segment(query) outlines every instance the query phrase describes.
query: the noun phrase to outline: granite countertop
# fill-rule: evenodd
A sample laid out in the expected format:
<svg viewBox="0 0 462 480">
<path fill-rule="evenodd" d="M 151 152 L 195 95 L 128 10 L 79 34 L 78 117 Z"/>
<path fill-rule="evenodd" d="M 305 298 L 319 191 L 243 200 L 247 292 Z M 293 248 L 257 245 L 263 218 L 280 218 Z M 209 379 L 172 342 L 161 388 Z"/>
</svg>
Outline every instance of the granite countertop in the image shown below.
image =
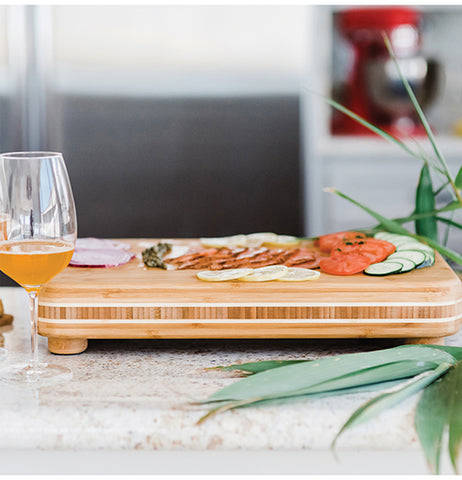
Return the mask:
<svg viewBox="0 0 462 480">
<path fill-rule="evenodd" d="M 236 373 L 205 369 L 212 366 L 268 359 L 311 358 L 390 347 L 402 343 L 395 340 L 107 340 L 90 340 L 88 350 L 78 355 L 60 356 L 47 353 L 46 339 L 40 338 L 39 348 L 42 360 L 67 366 L 73 370 L 73 378 L 65 382 L 36 389 L 29 386 L 13 387 L 0 384 L 0 452 L 15 451 L 97 451 L 112 450 L 156 452 L 262 452 L 324 452 L 318 458 L 334 458 L 328 450 L 336 433 L 353 410 L 372 397 L 374 393 L 312 399 L 281 406 L 270 406 L 229 411 L 198 425 L 197 421 L 207 410 L 191 404 L 192 400 L 201 399 L 236 380 Z M 337 445 L 341 456 L 343 451 L 394 452 L 405 451 L 417 461 L 416 472 L 426 473 L 426 469 L 413 425 L 413 411 L 418 397 L 413 397 L 377 418 L 344 434 Z M 6 362 L 17 362 L 27 358 L 29 345 L 28 303 L 23 289 L 2 286 L 0 294 L 6 312 L 14 315 L 13 327 L 4 327 L 0 331 L 9 354 Z M 462 334 L 447 338 L 446 344 L 462 346 Z"/>
</svg>

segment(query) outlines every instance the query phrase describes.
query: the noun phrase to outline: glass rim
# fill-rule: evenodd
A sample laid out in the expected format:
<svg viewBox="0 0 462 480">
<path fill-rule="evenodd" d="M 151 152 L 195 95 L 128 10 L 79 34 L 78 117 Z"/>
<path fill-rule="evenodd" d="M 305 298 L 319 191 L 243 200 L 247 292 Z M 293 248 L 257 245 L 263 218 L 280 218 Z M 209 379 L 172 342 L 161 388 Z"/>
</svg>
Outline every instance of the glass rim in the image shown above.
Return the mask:
<svg viewBox="0 0 462 480">
<path fill-rule="evenodd" d="M 40 151 L 20 151 L 16 152 L 9 152 L 0 154 L 0 158 L 12 159 L 19 160 L 41 159 L 57 157 L 62 157 L 62 153 L 58 152 Z"/>
</svg>

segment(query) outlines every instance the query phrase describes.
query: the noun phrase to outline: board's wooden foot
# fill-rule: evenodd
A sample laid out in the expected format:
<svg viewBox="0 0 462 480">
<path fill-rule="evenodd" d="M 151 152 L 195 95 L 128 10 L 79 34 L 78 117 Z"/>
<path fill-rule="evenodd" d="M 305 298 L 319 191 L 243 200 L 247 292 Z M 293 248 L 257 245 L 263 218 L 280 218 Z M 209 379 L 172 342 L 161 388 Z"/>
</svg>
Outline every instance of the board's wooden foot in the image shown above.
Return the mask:
<svg viewBox="0 0 462 480">
<path fill-rule="evenodd" d="M 445 343 L 445 337 L 418 337 L 416 338 L 407 338 L 405 341 L 406 344 L 419 344 L 438 345 L 444 345 Z"/>
<path fill-rule="evenodd" d="M 87 339 L 55 337 L 48 337 L 48 349 L 51 353 L 60 354 L 74 354 L 81 353 L 87 349 L 88 345 L 88 341 Z"/>
</svg>

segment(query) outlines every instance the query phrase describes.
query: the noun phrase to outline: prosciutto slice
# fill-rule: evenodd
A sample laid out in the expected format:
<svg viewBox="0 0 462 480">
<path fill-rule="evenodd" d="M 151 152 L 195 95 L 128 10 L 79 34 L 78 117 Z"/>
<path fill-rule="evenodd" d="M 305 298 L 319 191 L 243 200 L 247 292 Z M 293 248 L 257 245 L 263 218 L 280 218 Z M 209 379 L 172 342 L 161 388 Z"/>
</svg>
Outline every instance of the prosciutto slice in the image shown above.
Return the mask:
<svg viewBox="0 0 462 480">
<path fill-rule="evenodd" d="M 135 256 L 130 250 L 130 245 L 120 242 L 115 242 L 110 240 L 93 238 L 83 238 L 77 239 L 74 253 L 69 265 L 76 267 L 89 267 L 98 268 L 114 267 L 122 265 L 130 261 Z"/>
<path fill-rule="evenodd" d="M 234 268 L 253 268 L 283 264 L 287 266 L 295 266 L 305 268 L 318 268 L 319 264 L 318 253 L 308 248 L 283 249 L 269 248 L 264 247 L 256 248 L 233 248 L 224 247 L 220 248 L 214 248 L 204 249 L 200 251 L 190 251 L 183 255 L 175 258 L 166 258 L 165 262 L 169 264 L 174 268 L 179 270 L 192 269 L 199 269 L 222 270 Z"/>
</svg>

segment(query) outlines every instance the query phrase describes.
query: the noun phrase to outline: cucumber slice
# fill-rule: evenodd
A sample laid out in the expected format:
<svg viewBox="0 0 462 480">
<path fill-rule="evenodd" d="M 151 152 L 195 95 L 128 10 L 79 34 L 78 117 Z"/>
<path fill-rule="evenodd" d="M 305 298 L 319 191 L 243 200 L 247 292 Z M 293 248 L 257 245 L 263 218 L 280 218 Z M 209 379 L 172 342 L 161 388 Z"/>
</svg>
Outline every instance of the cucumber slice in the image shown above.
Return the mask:
<svg viewBox="0 0 462 480">
<path fill-rule="evenodd" d="M 399 254 L 400 254 L 404 252 L 413 251 L 417 250 L 418 251 L 424 254 L 425 254 L 426 258 L 424 262 L 431 262 L 431 264 L 433 264 L 435 260 L 435 256 L 434 254 L 424 250 L 420 250 L 415 249 L 411 250 L 400 250 L 394 253 Z"/>
<path fill-rule="evenodd" d="M 423 268 L 431 266 L 435 263 L 435 256 L 434 252 L 432 252 L 425 250 L 417 250 L 419 251 L 425 255 L 425 261 L 421 264 L 416 267 L 417 268 Z M 397 254 L 401 254 L 409 251 L 405 250 L 403 251 L 396 252 Z"/>
<path fill-rule="evenodd" d="M 385 232 L 379 232 L 373 236 L 375 238 L 388 241 L 393 244 L 395 241 L 408 240 L 412 239 L 412 237 L 402 235 Z"/>
<path fill-rule="evenodd" d="M 405 241 L 419 241 L 417 240 L 416 240 L 412 237 L 411 236 L 395 234 L 391 234 L 389 238 L 396 242 Z"/>
<path fill-rule="evenodd" d="M 379 239 L 383 239 L 383 236 L 386 235 L 386 232 L 381 232 L 381 231 L 379 232 L 375 232 L 377 233 L 373 234 L 373 237 Z"/>
<path fill-rule="evenodd" d="M 390 260 L 391 261 L 395 262 L 400 263 L 402 264 L 402 268 L 400 272 L 398 273 L 405 273 L 415 269 L 417 264 L 413 261 L 407 258 L 399 257 L 397 256 Z M 387 261 L 389 261 L 388 258 Z"/>
<path fill-rule="evenodd" d="M 391 254 L 387 259 L 387 261 L 394 260 L 401 261 L 398 259 L 403 258 L 408 259 L 415 263 L 416 267 L 424 263 L 427 258 L 427 256 L 424 251 L 418 250 L 405 250 L 401 251 Z"/>
<path fill-rule="evenodd" d="M 416 239 L 412 237 L 404 235 L 388 233 L 389 232 L 379 232 L 378 236 L 374 238 L 378 238 L 390 242 L 398 248 L 411 244 L 424 245 Z"/>
<path fill-rule="evenodd" d="M 369 265 L 364 271 L 365 274 L 373 276 L 383 276 L 393 274 L 400 273 L 403 267 L 403 263 L 392 261 L 385 261 Z"/>
<path fill-rule="evenodd" d="M 393 237 L 396 235 L 388 232 L 376 232 L 378 233 L 374 234 L 374 238 L 378 239 L 387 240 L 388 242 L 388 239 Z"/>
<path fill-rule="evenodd" d="M 425 254 L 425 260 L 421 263 L 417 262 L 412 258 L 409 257 L 409 259 L 417 264 L 416 268 L 422 268 L 433 265 L 435 261 L 435 251 L 429 246 L 410 236 L 385 232 L 377 232 L 373 237 L 380 239 L 385 240 L 395 245 L 396 251 L 393 255 L 400 255 L 405 252 L 419 252 Z M 386 261 L 391 260 L 390 255 Z M 408 258 L 408 254 L 403 257 Z"/>
<path fill-rule="evenodd" d="M 423 245 L 422 243 L 417 240 L 410 238 L 406 239 L 403 239 L 390 241 L 398 248 L 399 248 L 406 245 L 412 245 L 414 244 L 419 245 Z"/>
<path fill-rule="evenodd" d="M 432 266 L 435 262 L 435 252 L 429 247 L 426 245 L 422 244 L 420 245 L 415 247 L 415 248 L 407 250 L 402 250 L 398 249 L 397 253 L 395 254 L 400 255 L 406 252 L 412 252 L 417 251 L 423 253 L 426 257 L 424 262 L 416 267 L 417 268 L 422 268 Z"/>
<path fill-rule="evenodd" d="M 424 251 L 429 253 L 434 256 L 434 250 L 429 246 L 420 242 L 406 242 L 408 243 L 404 243 L 397 246 L 397 251 L 406 250 L 415 250 Z"/>
<path fill-rule="evenodd" d="M 434 263 L 435 262 L 435 258 L 430 256 L 428 256 L 424 263 L 417 267 L 416 268 L 418 269 L 432 266 Z"/>
</svg>

